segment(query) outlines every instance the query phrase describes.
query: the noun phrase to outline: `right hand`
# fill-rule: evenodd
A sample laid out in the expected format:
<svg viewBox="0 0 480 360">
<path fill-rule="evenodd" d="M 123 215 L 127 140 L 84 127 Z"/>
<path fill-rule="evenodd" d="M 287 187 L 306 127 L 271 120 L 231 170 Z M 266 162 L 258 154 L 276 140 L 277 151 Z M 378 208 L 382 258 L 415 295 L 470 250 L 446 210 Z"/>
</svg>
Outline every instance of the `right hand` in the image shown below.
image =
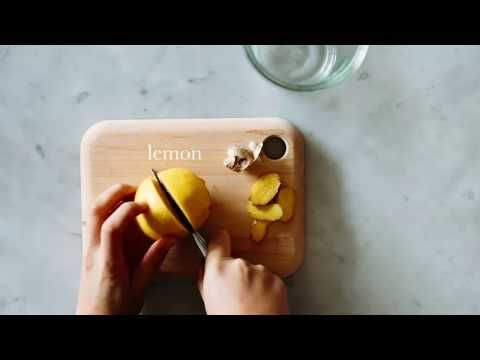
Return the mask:
<svg viewBox="0 0 480 360">
<path fill-rule="evenodd" d="M 225 231 L 221 231 L 210 241 L 204 269 L 199 270 L 198 287 L 206 308 L 207 315 L 280 315 L 289 313 L 286 286 L 280 278 L 269 271 L 262 265 L 253 265 L 242 259 L 231 257 L 231 243 L 229 234 Z"/>
</svg>

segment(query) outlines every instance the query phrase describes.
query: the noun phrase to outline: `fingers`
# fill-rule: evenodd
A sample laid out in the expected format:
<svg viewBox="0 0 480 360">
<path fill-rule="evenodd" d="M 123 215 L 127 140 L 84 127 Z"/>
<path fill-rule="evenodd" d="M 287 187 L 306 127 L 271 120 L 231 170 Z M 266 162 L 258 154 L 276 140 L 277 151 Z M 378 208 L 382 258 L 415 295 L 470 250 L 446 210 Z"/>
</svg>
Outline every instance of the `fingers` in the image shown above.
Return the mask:
<svg viewBox="0 0 480 360">
<path fill-rule="evenodd" d="M 268 271 L 263 264 L 259 264 L 255 265 L 251 265 L 252 268 L 257 271 L 262 272 L 268 272 Z"/>
<path fill-rule="evenodd" d="M 125 202 L 118 207 L 108 218 L 101 227 L 101 246 L 103 246 L 107 256 L 117 256 L 122 249 L 123 243 L 123 236 L 126 229 L 129 224 L 135 217 L 143 212 L 147 209 L 147 206 L 143 204 L 139 204 L 129 201 L 131 202 Z"/>
<path fill-rule="evenodd" d="M 133 278 L 133 284 L 134 292 L 137 296 L 142 297 L 147 286 L 152 280 L 154 275 L 163 262 L 169 250 L 175 243 L 176 239 L 170 236 L 166 236 L 154 242 L 147 251 L 134 273 Z"/>
<path fill-rule="evenodd" d="M 102 193 L 99 196 L 94 203 L 90 211 L 87 221 L 87 232 L 89 241 L 99 241 L 98 236 L 98 231 L 105 220 L 117 204 L 135 192 L 136 188 L 129 185 L 117 184 L 110 187 Z"/>
<path fill-rule="evenodd" d="M 91 209 L 91 214 L 97 217 L 102 218 L 106 218 L 106 217 L 115 205 L 129 195 L 130 195 L 136 191 L 136 188 L 130 185 L 122 184 L 115 184 L 110 187 L 98 196 Z"/>
<path fill-rule="evenodd" d="M 217 261 L 219 261 L 223 258 L 230 257 L 231 251 L 231 243 L 230 236 L 227 231 L 223 230 L 217 233 L 210 241 L 208 245 L 208 248 L 206 260 L 206 264 Z"/>
</svg>

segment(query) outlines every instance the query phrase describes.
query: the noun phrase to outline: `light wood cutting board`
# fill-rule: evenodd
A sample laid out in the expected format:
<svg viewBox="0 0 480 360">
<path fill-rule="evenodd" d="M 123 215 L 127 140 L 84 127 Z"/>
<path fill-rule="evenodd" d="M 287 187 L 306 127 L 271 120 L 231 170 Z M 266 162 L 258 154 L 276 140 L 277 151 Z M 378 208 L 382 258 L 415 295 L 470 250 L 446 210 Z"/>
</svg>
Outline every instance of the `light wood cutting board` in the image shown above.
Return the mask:
<svg viewBox="0 0 480 360">
<path fill-rule="evenodd" d="M 151 175 L 150 168 L 161 170 L 174 167 L 189 168 L 205 180 L 213 201 L 211 214 L 202 231 L 207 240 L 217 229 L 226 228 L 232 236 L 232 254 L 256 264 L 263 264 L 277 274 L 284 277 L 294 273 L 302 263 L 304 255 L 304 144 L 302 134 L 288 122 L 279 118 L 223 118 L 216 119 L 109 120 L 97 123 L 86 132 L 82 140 L 81 149 L 82 225 L 85 229 L 86 214 L 92 203 L 98 195 L 112 184 L 121 183 L 136 185 Z M 296 192 L 296 207 L 293 219 L 287 224 L 277 222 L 272 224 L 265 239 L 260 243 L 253 242 L 249 237 L 250 219 L 245 208 L 252 184 L 260 174 L 277 171 L 284 183 L 292 186 Z M 226 168 L 223 163 L 229 146 L 234 145 L 246 147 L 252 141 L 259 143 L 272 134 L 283 138 L 287 144 L 287 153 L 279 160 L 268 159 L 264 154 L 246 172 L 236 173 Z M 193 275 L 201 261 L 201 256 L 192 239 L 186 238 L 178 243 L 171 249 L 160 270 L 162 274 Z M 142 236 L 137 230 L 132 236 Z"/>
</svg>

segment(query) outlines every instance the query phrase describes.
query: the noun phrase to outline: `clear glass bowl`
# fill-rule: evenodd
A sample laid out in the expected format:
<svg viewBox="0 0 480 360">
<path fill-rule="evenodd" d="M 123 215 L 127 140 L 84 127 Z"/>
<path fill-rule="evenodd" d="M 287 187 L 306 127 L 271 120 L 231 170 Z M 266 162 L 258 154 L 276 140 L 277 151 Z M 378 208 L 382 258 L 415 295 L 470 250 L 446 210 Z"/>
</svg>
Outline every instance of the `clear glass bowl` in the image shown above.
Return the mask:
<svg viewBox="0 0 480 360">
<path fill-rule="evenodd" d="M 356 72 L 363 62 L 368 51 L 368 45 L 245 45 L 244 47 L 249 60 L 262 75 L 274 83 L 287 89 L 299 91 L 313 91 L 330 87 L 340 83 Z"/>
</svg>

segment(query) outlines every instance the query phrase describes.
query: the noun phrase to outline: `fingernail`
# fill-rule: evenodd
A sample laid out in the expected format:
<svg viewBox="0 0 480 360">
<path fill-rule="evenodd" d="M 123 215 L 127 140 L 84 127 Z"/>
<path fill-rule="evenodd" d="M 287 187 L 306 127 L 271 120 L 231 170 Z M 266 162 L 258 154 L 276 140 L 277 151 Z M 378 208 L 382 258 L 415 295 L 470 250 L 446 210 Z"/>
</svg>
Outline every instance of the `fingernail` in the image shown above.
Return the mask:
<svg viewBox="0 0 480 360">
<path fill-rule="evenodd" d="M 140 202 L 138 203 L 137 203 L 141 208 L 146 209 L 148 208 L 148 204 L 145 202 Z"/>
</svg>

